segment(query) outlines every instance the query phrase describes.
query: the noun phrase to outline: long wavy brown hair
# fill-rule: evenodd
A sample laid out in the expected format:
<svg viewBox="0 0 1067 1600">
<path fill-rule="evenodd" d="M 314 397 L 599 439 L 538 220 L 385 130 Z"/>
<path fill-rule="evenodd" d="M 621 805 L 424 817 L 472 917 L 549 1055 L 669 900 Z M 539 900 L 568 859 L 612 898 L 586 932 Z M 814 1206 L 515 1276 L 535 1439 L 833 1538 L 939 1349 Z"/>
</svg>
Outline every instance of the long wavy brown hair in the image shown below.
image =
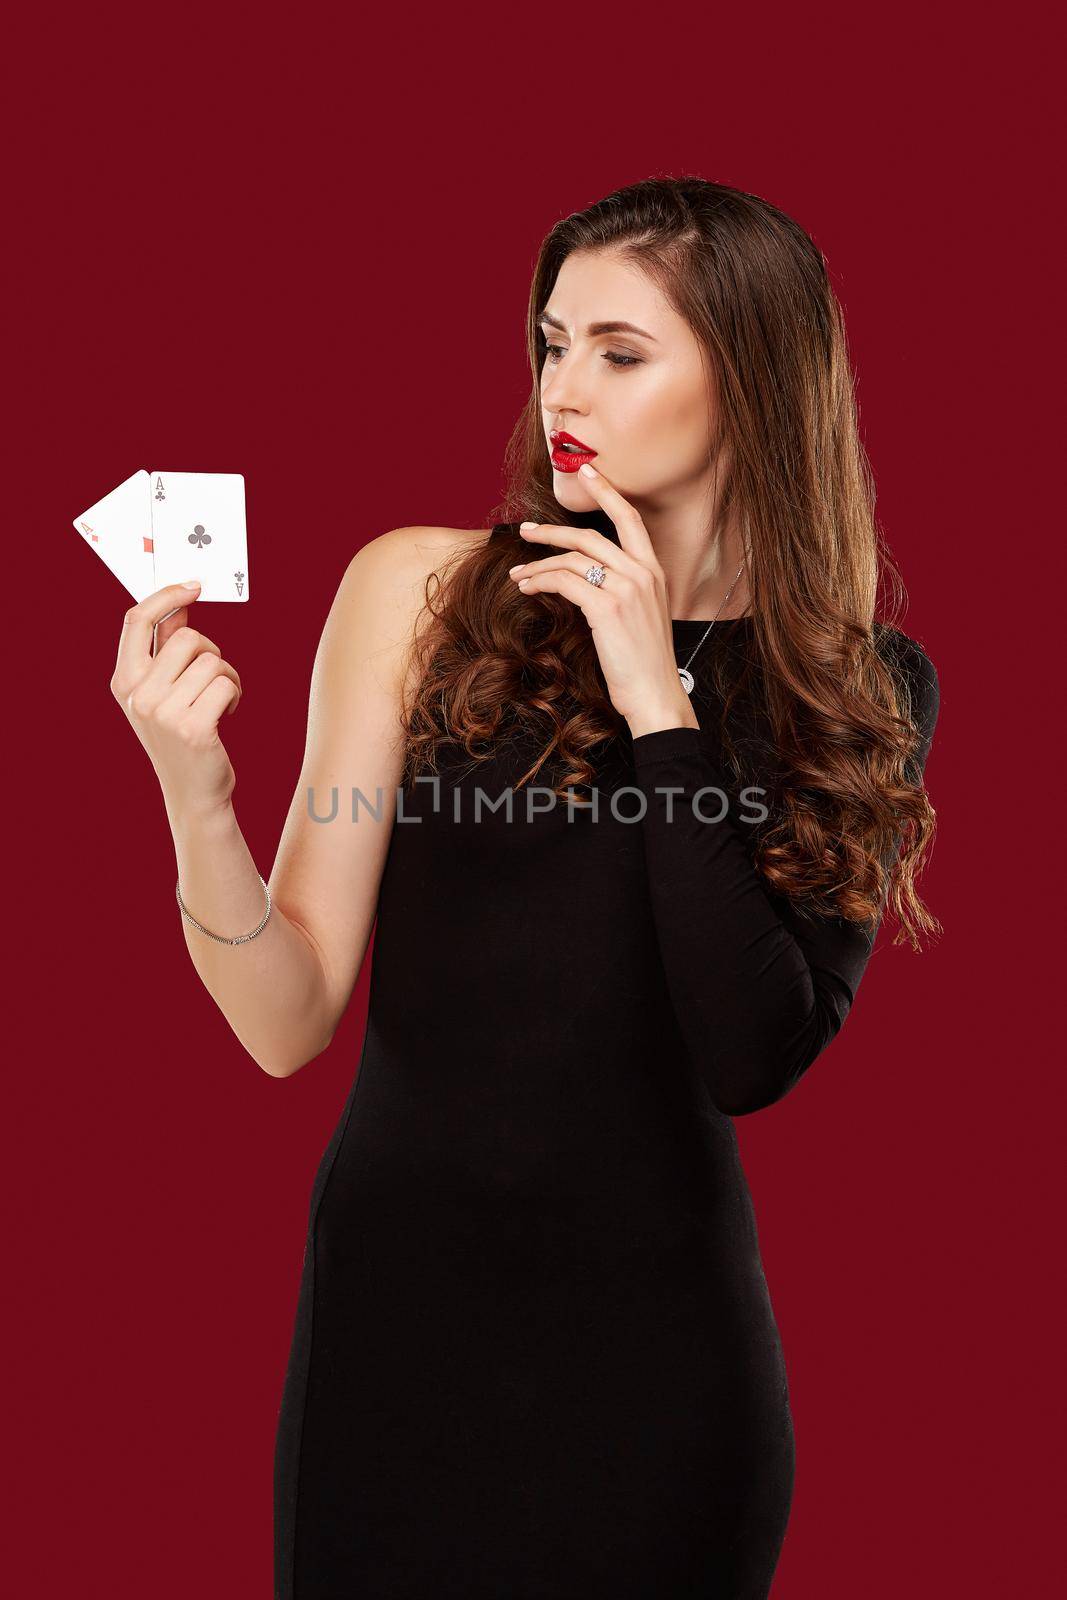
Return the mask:
<svg viewBox="0 0 1067 1600">
<path fill-rule="evenodd" d="M 512 563 L 532 559 L 517 524 L 561 522 L 543 430 L 540 394 L 546 343 L 539 322 L 564 259 L 573 251 L 611 250 L 642 269 L 692 328 L 718 380 L 718 446 L 728 446 L 716 517 L 736 516 L 747 561 L 752 619 L 746 671 L 723 684 L 722 743 L 732 758 L 729 706 L 743 685 L 755 681 L 781 774 L 780 807 L 753 852 L 754 864 L 771 888 L 811 914 L 835 915 L 872 927 L 887 908 L 900 924 L 894 944 L 942 930 L 917 895 L 914 882 L 932 843 L 936 818 L 914 760 L 924 732 L 913 719 L 908 679 L 878 647 L 874 621 L 882 578 L 887 578 L 894 611 L 904 602 L 903 584 L 875 521 L 873 476 L 861 441 L 843 317 L 820 250 L 796 222 L 758 196 L 693 176 L 639 181 L 556 223 L 540 247 L 529 295 L 527 333 L 532 389 L 505 451 L 505 496 L 488 520 L 515 524 L 510 536 L 458 551 L 427 580 L 426 605 L 412 637 L 414 670 L 401 712 L 406 737 L 405 779 L 438 767 L 438 750 L 450 743 L 477 764 L 512 733 L 536 733 L 541 752 L 519 782 L 559 768 L 555 792 L 574 795 L 596 775 L 591 753 L 627 728 L 609 699 L 586 618 L 568 599 L 551 593 L 523 596 L 507 573 Z M 606 514 L 595 508 L 564 519 L 619 540 Z"/>
</svg>

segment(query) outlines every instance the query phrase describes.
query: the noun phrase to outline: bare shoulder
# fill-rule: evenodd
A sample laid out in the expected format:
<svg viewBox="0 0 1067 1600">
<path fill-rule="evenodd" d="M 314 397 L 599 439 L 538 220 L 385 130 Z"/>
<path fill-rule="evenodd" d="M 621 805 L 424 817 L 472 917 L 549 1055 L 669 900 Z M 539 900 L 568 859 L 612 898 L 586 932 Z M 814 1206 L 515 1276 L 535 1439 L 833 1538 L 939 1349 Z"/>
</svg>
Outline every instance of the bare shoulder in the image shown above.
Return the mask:
<svg viewBox="0 0 1067 1600">
<path fill-rule="evenodd" d="M 440 574 L 458 558 L 487 541 L 491 530 L 479 529 L 473 530 L 424 525 L 413 525 L 392 529 L 373 538 L 353 556 L 342 581 L 342 587 L 363 595 L 380 617 L 383 627 L 409 629 L 425 600 L 427 580 L 435 573 Z"/>
<path fill-rule="evenodd" d="M 456 548 L 473 548 L 488 541 L 491 534 L 491 529 L 464 529 L 433 525 L 413 525 L 395 528 L 377 537 L 372 543 L 403 548 L 413 551 L 431 551 L 446 554 Z"/>
<path fill-rule="evenodd" d="M 466 553 L 489 541 L 491 529 L 464 529 L 427 525 L 396 527 L 372 538 L 355 553 L 343 574 L 330 619 L 344 635 L 349 650 L 357 652 L 362 659 L 373 658 L 394 686 L 402 675 L 419 625 L 423 619 L 428 581 L 433 574 L 441 575 Z"/>
<path fill-rule="evenodd" d="M 390 578 L 402 590 L 414 581 L 426 591 L 426 579 L 455 558 L 485 543 L 490 538 L 491 528 L 437 528 L 427 525 L 415 525 L 408 528 L 390 528 L 389 533 L 380 533 L 351 558 L 369 568 L 371 564 L 388 583 Z"/>
<path fill-rule="evenodd" d="M 424 600 L 426 580 L 459 556 L 487 542 L 491 530 L 479 529 L 474 530 L 425 525 L 413 525 L 392 529 L 373 538 L 352 557 L 345 578 L 351 578 L 353 584 L 373 584 L 378 600 L 389 599 L 402 610 L 407 610 L 413 597 L 410 591 L 417 590 L 418 605 Z"/>
</svg>

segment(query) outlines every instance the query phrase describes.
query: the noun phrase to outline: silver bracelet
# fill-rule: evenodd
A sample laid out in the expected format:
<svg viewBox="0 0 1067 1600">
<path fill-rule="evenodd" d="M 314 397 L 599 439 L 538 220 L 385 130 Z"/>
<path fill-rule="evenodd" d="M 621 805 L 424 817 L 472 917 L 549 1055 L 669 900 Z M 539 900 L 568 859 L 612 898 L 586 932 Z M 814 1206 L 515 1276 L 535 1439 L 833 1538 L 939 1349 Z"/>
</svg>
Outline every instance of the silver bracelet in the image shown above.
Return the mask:
<svg viewBox="0 0 1067 1600">
<path fill-rule="evenodd" d="M 210 938 L 224 944 L 234 946 L 255 938 L 265 926 L 271 914 L 271 898 L 269 889 L 261 874 L 257 872 L 266 896 L 266 911 L 258 926 L 251 932 L 231 938 L 220 936 L 203 927 L 188 911 L 182 899 L 180 888 L 180 879 L 176 884 L 176 895 L 182 914 L 188 922 Z"/>
</svg>

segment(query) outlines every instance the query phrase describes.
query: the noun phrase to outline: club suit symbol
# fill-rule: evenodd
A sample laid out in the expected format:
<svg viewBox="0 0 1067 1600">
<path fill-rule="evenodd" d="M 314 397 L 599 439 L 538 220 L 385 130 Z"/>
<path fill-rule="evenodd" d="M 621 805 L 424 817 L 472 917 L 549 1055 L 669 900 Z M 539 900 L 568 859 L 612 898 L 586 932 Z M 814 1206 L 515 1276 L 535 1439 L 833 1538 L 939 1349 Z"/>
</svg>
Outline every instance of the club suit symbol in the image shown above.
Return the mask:
<svg viewBox="0 0 1067 1600">
<path fill-rule="evenodd" d="M 206 545 L 211 544 L 211 536 L 205 532 L 204 526 L 200 524 L 195 524 L 193 533 L 188 536 L 188 542 L 195 545 L 201 549 Z"/>
<path fill-rule="evenodd" d="M 235 582 L 238 595 L 243 595 L 243 591 L 245 575 L 242 571 L 235 571 L 234 576 Z"/>
</svg>

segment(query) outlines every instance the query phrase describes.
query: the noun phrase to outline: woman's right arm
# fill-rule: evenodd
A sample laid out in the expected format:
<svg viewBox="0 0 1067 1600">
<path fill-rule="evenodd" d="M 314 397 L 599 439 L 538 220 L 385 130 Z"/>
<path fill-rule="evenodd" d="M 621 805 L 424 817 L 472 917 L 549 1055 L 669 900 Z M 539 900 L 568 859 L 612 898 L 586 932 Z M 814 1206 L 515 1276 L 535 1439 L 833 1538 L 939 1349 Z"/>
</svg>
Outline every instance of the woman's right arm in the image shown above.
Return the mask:
<svg viewBox="0 0 1067 1600">
<path fill-rule="evenodd" d="M 371 541 L 348 563 L 326 622 L 313 667 L 304 759 L 270 878 L 273 913 L 258 937 L 233 947 L 215 942 L 181 917 L 186 943 L 196 971 L 250 1055 L 271 1076 L 288 1076 L 326 1049 L 347 1005 L 370 938 L 402 769 L 402 738 L 398 712 L 416 618 L 425 599 L 425 579 L 446 547 L 449 530 L 400 527 Z M 175 845 L 178 881 L 187 911 L 208 929 L 229 938 L 257 927 L 265 908 L 263 888 L 231 803 L 235 777 L 219 737 L 218 719 L 240 701 L 240 679 L 210 639 L 187 625 L 189 595 L 176 586 L 157 592 L 127 612 L 111 687 L 148 752 L 160 782 Z M 359 789 L 382 814 L 376 820 L 363 805 L 352 821 L 351 790 Z"/>
</svg>

